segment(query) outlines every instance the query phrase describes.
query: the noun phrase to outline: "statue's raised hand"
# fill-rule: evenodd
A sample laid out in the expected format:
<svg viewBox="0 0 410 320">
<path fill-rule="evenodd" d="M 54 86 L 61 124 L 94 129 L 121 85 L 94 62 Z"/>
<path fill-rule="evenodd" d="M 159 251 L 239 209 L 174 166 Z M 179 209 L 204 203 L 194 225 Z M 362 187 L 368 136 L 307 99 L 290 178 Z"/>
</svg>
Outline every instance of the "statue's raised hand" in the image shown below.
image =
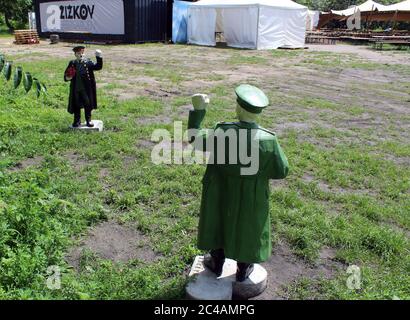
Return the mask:
<svg viewBox="0 0 410 320">
<path fill-rule="evenodd" d="M 192 96 L 192 103 L 195 110 L 205 110 L 208 106 L 210 102 L 210 101 L 209 97 L 205 94 L 196 94 Z"/>
</svg>

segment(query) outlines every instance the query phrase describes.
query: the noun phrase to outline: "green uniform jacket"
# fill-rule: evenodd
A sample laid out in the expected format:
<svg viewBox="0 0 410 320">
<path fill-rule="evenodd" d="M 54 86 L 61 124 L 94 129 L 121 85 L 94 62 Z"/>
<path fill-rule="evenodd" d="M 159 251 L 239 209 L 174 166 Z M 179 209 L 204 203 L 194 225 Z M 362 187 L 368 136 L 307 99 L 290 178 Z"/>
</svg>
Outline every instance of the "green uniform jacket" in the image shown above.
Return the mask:
<svg viewBox="0 0 410 320">
<path fill-rule="evenodd" d="M 214 127 L 224 130 L 233 129 L 237 131 L 246 128 L 248 136 L 247 142 L 250 149 L 252 128 L 253 130 L 253 139 L 259 140 L 259 170 L 257 174 L 249 176 L 240 175 L 240 168 L 245 167 L 239 164 L 231 165 L 208 164 L 203 181 L 203 186 L 199 225 L 198 244 L 199 249 L 203 250 L 224 249 L 226 257 L 245 263 L 257 263 L 267 261 L 271 255 L 272 250 L 271 237 L 271 227 L 269 211 L 269 179 L 283 179 L 289 174 L 288 161 L 279 144 L 275 134 L 264 129 L 253 123 L 239 122 L 235 123 L 221 123 Z M 189 129 L 199 129 L 205 116 L 205 110 L 194 110 L 189 113 Z M 202 145 L 205 149 L 205 141 L 213 137 L 209 130 L 201 129 L 195 136 L 195 147 Z M 227 155 L 228 143 L 225 143 L 225 153 Z"/>
</svg>

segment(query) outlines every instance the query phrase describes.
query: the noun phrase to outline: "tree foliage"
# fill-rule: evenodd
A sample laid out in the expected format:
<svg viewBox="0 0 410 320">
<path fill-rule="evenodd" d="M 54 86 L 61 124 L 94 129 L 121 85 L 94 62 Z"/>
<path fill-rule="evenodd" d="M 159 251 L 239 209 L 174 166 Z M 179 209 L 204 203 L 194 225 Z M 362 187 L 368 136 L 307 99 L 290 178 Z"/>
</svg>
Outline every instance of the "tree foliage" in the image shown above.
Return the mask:
<svg viewBox="0 0 410 320">
<path fill-rule="evenodd" d="M 33 9 L 33 0 L 0 0 L 0 14 L 4 19 L 5 23 L 10 30 L 12 30 L 16 27 L 22 26 L 27 23 L 28 17 L 28 12 Z"/>
<path fill-rule="evenodd" d="M 367 0 L 294 0 L 299 3 L 307 6 L 311 9 L 319 10 L 323 11 L 338 10 L 343 10 L 353 5 L 360 5 Z M 393 4 L 404 0 L 374 0 L 377 2 L 386 5 Z"/>
</svg>

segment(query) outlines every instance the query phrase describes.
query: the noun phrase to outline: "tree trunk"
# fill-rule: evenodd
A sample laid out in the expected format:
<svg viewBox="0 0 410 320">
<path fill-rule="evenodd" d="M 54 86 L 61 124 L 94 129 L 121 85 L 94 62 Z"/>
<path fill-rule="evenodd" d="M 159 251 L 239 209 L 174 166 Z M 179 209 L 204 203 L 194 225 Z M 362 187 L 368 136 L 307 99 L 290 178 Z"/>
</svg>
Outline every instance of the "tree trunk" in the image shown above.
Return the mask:
<svg viewBox="0 0 410 320">
<path fill-rule="evenodd" d="M 12 26 L 8 16 L 7 14 L 4 15 L 5 21 L 5 23 L 8 28 L 10 33 L 12 33 L 14 30 L 13 26 Z"/>
</svg>

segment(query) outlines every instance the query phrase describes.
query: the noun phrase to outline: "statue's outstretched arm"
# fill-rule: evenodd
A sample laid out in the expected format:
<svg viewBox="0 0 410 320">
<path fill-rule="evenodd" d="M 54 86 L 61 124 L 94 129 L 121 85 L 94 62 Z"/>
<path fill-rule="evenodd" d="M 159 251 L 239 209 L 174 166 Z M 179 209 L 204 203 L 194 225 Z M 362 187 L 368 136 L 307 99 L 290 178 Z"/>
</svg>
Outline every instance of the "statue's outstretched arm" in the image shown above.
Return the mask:
<svg viewBox="0 0 410 320">
<path fill-rule="evenodd" d="M 269 178 L 274 179 L 282 179 L 286 178 L 289 172 L 289 167 L 288 160 L 279 143 L 277 139 L 278 138 L 275 138 L 274 143 L 274 150 L 272 156 L 273 157 L 272 162 Z"/>
<path fill-rule="evenodd" d="M 210 100 L 208 96 L 204 94 L 196 94 L 192 96 L 192 102 L 194 109 L 190 111 L 189 116 L 188 124 L 189 134 L 188 138 L 190 143 L 192 143 L 197 150 L 206 151 L 207 140 L 212 136 L 213 130 L 205 129 L 201 128 L 201 126 L 206 114 L 206 110 L 209 106 Z"/>
</svg>

